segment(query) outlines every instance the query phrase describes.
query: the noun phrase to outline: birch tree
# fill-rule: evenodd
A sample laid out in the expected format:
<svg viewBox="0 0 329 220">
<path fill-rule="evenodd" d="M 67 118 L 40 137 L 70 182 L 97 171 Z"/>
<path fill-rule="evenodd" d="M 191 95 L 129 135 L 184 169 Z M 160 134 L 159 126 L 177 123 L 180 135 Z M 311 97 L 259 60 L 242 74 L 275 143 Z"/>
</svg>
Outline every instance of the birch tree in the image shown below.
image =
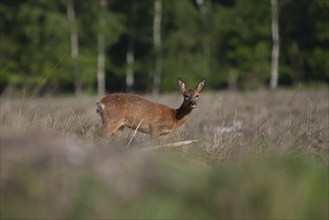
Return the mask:
<svg viewBox="0 0 329 220">
<path fill-rule="evenodd" d="M 272 31 L 272 37 L 273 41 L 272 56 L 271 71 L 270 88 L 272 89 L 276 89 L 278 84 L 278 76 L 279 56 L 280 43 L 279 34 L 278 15 L 278 1 L 276 0 L 271 0 L 272 19 L 272 23 L 271 27 Z"/>
<path fill-rule="evenodd" d="M 71 48 L 72 68 L 74 80 L 75 92 L 76 95 L 81 95 L 82 93 L 82 86 L 79 69 L 79 53 L 78 36 L 77 25 L 74 7 L 72 0 L 68 0 L 66 4 L 66 7 L 68 19 L 70 27 L 70 40 Z"/>
<path fill-rule="evenodd" d="M 106 14 L 107 0 L 101 0 L 99 1 L 100 5 L 99 25 L 97 41 L 98 41 L 98 49 L 97 70 L 97 87 L 98 95 L 101 96 L 105 94 L 105 34 L 104 34 L 106 19 Z"/>
<path fill-rule="evenodd" d="M 137 4 L 138 4 L 137 0 L 133 0 L 131 4 L 131 15 L 129 27 L 128 46 L 126 57 L 127 66 L 126 73 L 126 83 L 128 92 L 133 90 L 134 82 L 134 63 L 135 59 L 134 55 L 135 43 L 136 27 L 135 29 L 136 24 L 137 10 Z"/>
<path fill-rule="evenodd" d="M 161 36 L 161 29 L 162 9 L 162 1 L 160 0 L 155 0 L 154 5 L 154 11 L 155 11 L 153 23 L 153 39 L 155 51 L 156 60 L 155 62 L 155 66 L 153 74 L 153 85 L 152 94 L 155 95 L 159 94 L 160 88 L 161 77 L 162 67 L 162 58 L 161 43 L 162 45 Z"/>
</svg>

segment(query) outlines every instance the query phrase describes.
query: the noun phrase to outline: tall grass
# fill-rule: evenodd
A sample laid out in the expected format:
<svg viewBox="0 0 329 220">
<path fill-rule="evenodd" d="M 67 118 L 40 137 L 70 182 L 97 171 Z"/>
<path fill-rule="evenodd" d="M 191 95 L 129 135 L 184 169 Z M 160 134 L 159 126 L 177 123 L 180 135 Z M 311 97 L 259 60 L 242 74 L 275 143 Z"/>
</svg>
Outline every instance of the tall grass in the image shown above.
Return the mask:
<svg viewBox="0 0 329 220">
<path fill-rule="evenodd" d="M 97 135 L 102 122 L 95 110 L 96 97 L 64 98 L 14 99 L 1 98 L 1 219 L 60 219 L 167 218 L 176 219 L 180 218 L 265 219 L 328 219 L 328 172 L 329 140 L 328 89 L 312 91 L 300 90 L 281 90 L 274 92 L 267 91 L 206 93 L 200 96 L 199 104 L 186 124 L 171 134 L 160 138 L 160 144 L 196 139 L 200 141 L 179 148 L 154 151 L 140 151 L 151 145 L 148 136 L 126 128 L 118 140 L 104 140 Z M 157 102 L 164 103 L 172 107 L 179 107 L 181 100 L 180 94 L 174 94 L 149 98 Z"/>
</svg>

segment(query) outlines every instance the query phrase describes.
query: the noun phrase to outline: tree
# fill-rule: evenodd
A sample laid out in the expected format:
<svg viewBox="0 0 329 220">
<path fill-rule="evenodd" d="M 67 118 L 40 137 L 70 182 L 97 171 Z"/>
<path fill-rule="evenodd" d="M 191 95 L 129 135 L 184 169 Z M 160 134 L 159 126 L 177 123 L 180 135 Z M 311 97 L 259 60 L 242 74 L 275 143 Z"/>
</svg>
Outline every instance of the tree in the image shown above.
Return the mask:
<svg viewBox="0 0 329 220">
<path fill-rule="evenodd" d="M 219 89 L 231 86 L 244 89 L 258 88 L 265 86 L 292 85 L 298 83 L 325 83 L 329 82 L 328 41 L 329 2 L 324 0 L 282 1 L 277 0 L 257 1 L 235 0 L 187 0 L 173 1 L 105 0 L 89 1 L 67 0 L 50 1 L 40 0 L 1 0 L 0 5 L 0 76 L 0 93 L 12 92 L 19 95 L 23 89 L 28 94 L 49 94 L 94 92 L 96 87 L 99 94 L 105 93 L 106 87 L 112 91 L 121 91 L 126 83 L 128 91 L 132 89 L 145 93 L 149 88 L 155 95 L 161 91 L 170 91 L 177 87 L 172 81 L 178 76 L 186 77 L 192 83 L 204 77 L 208 79 L 208 88 Z M 144 80 L 149 76 L 152 80 Z"/>
<path fill-rule="evenodd" d="M 74 7 L 72 0 L 68 0 L 66 5 L 67 13 L 68 18 L 70 26 L 70 35 L 71 49 L 72 67 L 74 79 L 75 90 L 75 94 L 77 95 L 81 95 L 82 93 L 82 87 L 80 75 L 79 70 L 79 53 L 78 36 L 77 25 Z"/>
<path fill-rule="evenodd" d="M 105 17 L 107 2 L 107 0 L 100 0 L 100 7 L 99 24 L 98 35 L 97 39 L 98 43 L 98 52 L 97 73 L 97 87 L 98 95 L 101 96 L 105 94 L 105 44 L 104 29 L 106 28 L 105 23 Z"/>
<path fill-rule="evenodd" d="M 272 26 L 271 24 L 272 30 L 272 37 L 273 41 L 272 56 L 271 71 L 270 88 L 272 89 L 276 89 L 278 84 L 278 75 L 279 57 L 280 43 L 279 34 L 278 15 L 278 4 L 277 0 L 271 0 L 272 18 Z"/>
<path fill-rule="evenodd" d="M 154 3 L 154 12 L 155 10 L 153 25 L 153 38 L 156 58 L 154 71 L 153 74 L 153 85 L 152 94 L 159 94 L 160 88 L 161 77 L 162 67 L 162 58 L 161 43 L 162 45 L 161 36 L 161 28 L 162 8 L 162 1 L 160 0 L 156 0 Z"/>
<path fill-rule="evenodd" d="M 204 46 L 209 32 L 204 32 L 202 19 L 199 9 L 195 1 L 177 1 L 173 4 L 168 1 L 164 1 L 163 14 L 163 21 L 162 26 L 164 27 L 162 32 L 163 40 L 162 46 L 163 56 L 163 73 L 161 79 L 161 88 L 163 91 L 176 89 L 176 84 L 172 81 L 179 76 L 188 78 L 191 83 L 195 83 L 202 78 L 207 78 L 207 72 L 205 69 L 205 59 Z"/>
<path fill-rule="evenodd" d="M 207 77 L 209 73 L 209 57 L 210 49 L 207 41 L 208 29 L 208 15 L 206 6 L 204 0 L 196 0 L 197 5 L 198 5 L 201 17 L 202 23 L 203 37 L 202 41 L 203 46 L 204 66 L 204 72 Z"/>
<path fill-rule="evenodd" d="M 135 60 L 134 55 L 136 31 L 136 24 L 137 8 L 137 4 L 138 4 L 137 0 L 133 0 L 131 4 L 131 17 L 129 20 L 128 47 L 126 55 L 127 68 L 126 71 L 126 80 L 127 90 L 129 91 L 133 90 L 134 82 L 134 64 Z"/>
<path fill-rule="evenodd" d="M 264 86 L 264 83 L 269 80 L 271 52 L 271 43 L 269 39 L 271 35 L 270 22 L 271 20 L 269 15 L 270 11 L 270 1 L 253 1 L 237 0 L 225 3 L 225 5 L 219 5 L 213 13 L 214 18 L 210 20 L 212 22 L 211 39 L 209 41 L 216 60 L 215 67 L 211 67 L 213 72 L 216 68 L 220 74 L 210 74 L 212 79 L 209 84 L 216 83 L 214 86 L 219 87 L 227 86 L 228 81 L 232 82 L 236 81 L 239 88 L 248 89 L 258 88 Z M 222 85 L 224 81 L 226 85 Z"/>
</svg>

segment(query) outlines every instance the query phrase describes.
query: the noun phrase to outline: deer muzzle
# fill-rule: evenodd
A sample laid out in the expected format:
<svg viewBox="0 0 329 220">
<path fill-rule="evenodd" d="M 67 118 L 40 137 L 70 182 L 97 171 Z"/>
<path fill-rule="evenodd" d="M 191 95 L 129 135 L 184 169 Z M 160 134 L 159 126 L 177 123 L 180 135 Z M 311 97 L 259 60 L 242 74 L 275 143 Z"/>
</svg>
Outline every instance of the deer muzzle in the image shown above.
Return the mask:
<svg viewBox="0 0 329 220">
<path fill-rule="evenodd" d="M 197 106 L 197 102 L 193 100 L 192 101 L 191 100 L 189 104 L 191 108 L 195 108 Z"/>
</svg>

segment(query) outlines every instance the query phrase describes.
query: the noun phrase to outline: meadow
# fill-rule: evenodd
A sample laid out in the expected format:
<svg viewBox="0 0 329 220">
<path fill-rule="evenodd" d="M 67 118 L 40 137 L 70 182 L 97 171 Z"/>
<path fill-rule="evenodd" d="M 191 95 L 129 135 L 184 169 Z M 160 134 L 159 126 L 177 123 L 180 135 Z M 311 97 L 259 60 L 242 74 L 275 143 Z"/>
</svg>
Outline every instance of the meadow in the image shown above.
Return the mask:
<svg viewBox="0 0 329 220">
<path fill-rule="evenodd" d="M 193 112 L 189 120 L 172 134 L 160 137 L 159 145 L 165 146 L 160 149 L 152 148 L 149 136 L 126 128 L 118 140 L 104 139 L 97 134 L 102 122 L 95 108 L 97 96 L 67 97 L 15 98 L 1 97 L 1 219 L 116 219 L 120 218 L 143 219 L 321 219 L 328 219 L 329 193 L 328 185 L 329 177 L 328 169 L 329 147 L 329 113 L 328 88 L 316 89 L 281 89 L 277 91 L 262 90 L 238 92 L 229 91 L 205 92 L 200 95 L 198 106 Z M 146 96 L 153 101 L 166 104 L 171 107 L 179 107 L 183 99 L 179 92 L 158 96 Z M 165 145 L 189 140 L 197 140 L 196 142 L 176 147 Z"/>
</svg>

